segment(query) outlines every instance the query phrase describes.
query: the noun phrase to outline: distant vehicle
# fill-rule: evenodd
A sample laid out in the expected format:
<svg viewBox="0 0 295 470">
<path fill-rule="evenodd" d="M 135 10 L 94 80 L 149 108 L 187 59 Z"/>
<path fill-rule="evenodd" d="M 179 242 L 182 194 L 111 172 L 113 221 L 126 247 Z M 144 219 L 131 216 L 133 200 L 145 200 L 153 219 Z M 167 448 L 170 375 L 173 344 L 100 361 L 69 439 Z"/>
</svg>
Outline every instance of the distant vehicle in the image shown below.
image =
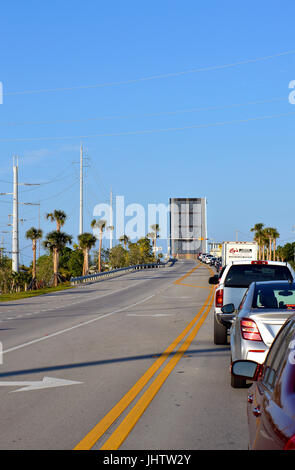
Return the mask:
<svg viewBox="0 0 295 470">
<path fill-rule="evenodd" d="M 221 258 L 217 258 L 216 263 L 215 261 L 215 266 L 216 270 L 218 273 L 221 272 L 222 268 L 222 263 Z"/>
<path fill-rule="evenodd" d="M 227 304 L 233 303 L 237 310 L 243 297 L 251 282 L 265 281 L 288 280 L 295 280 L 295 273 L 289 264 L 285 262 L 269 261 L 242 261 L 234 262 L 223 267 L 221 278 L 218 274 L 208 279 L 210 284 L 218 284 L 215 295 L 214 330 L 214 344 L 227 344 L 227 334 L 231 324 L 228 320 L 228 316 L 222 312 L 221 308 Z"/>
<path fill-rule="evenodd" d="M 201 260 L 203 263 L 207 263 L 207 260 L 212 258 L 212 255 L 205 253 L 207 254 L 202 254 L 201 256 Z"/>
<path fill-rule="evenodd" d="M 248 360 L 238 360 L 233 363 L 231 369 L 233 376 L 242 379 L 249 380 L 254 382 L 249 390 L 247 410 L 249 441 L 249 450 L 295 450 L 295 334 L 295 316 L 291 316 L 280 330 L 273 343 L 263 364 Z"/>
<path fill-rule="evenodd" d="M 222 311 L 227 313 L 233 319 L 230 331 L 231 361 L 233 362 L 239 359 L 246 359 L 253 360 L 259 363 L 263 363 L 269 349 L 281 327 L 290 316 L 295 313 L 295 283 L 287 281 L 268 281 L 266 282 L 253 282 L 245 294 L 235 316 L 235 309 L 233 304 L 227 304 L 222 307 Z M 231 383 L 234 388 L 240 388 L 246 386 L 246 381 L 231 375 Z"/>
<path fill-rule="evenodd" d="M 237 241 L 235 242 L 231 241 L 227 241 L 222 243 L 222 265 L 224 266 L 228 264 L 233 261 L 249 261 L 257 260 L 258 256 L 258 244 L 255 242 L 249 242 Z"/>
</svg>

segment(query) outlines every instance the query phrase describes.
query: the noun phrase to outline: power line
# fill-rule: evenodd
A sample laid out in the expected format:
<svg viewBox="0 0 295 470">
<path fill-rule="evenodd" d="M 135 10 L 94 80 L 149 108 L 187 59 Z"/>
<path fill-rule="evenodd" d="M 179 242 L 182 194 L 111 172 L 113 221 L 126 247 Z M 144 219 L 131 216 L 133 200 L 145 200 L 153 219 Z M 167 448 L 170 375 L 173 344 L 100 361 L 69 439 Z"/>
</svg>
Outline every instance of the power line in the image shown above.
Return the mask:
<svg viewBox="0 0 295 470">
<path fill-rule="evenodd" d="M 295 50 L 290 50 L 271 55 L 256 58 L 252 59 L 241 60 L 236 62 L 226 64 L 210 66 L 175 72 L 155 75 L 133 79 L 123 81 L 103 83 L 96 84 L 90 85 L 84 85 L 68 87 L 54 88 L 47 89 L 31 90 L 8 92 L 4 93 L 4 95 L 14 95 L 29 94 L 44 93 L 62 91 L 70 91 L 82 89 L 88 89 L 95 88 L 116 86 L 136 83 L 140 82 L 173 77 L 190 74 L 218 70 L 243 65 L 254 63 L 271 59 L 283 56 L 294 54 Z"/>
<path fill-rule="evenodd" d="M 267 104 L 277 102 L 287 101 L 287 97 L 280 97 L 266 100 L 262 100 L 250 101 L 241 103 L 237 103 L 226 105 L 210 106 L 204 107 L 183 109 L 179 110 L 165 111 L 149 113 L 138 114 L 122 115 L 104 116 L 98 117 L 92 117 L 81 119 L 70 119 L 50 121 L 35 121 L 13 122 L 0 122 L 0 126 L 35 125 L 39 125 L 62 124 L 83 122 L 87 122 L 103 120 L 115 120 L 126 119 L 152 117 L 159 117 L 169 115 L 173 115 L 206 111 L 213 111 L 233 108 L 259 104 Z"/>
<path fill-rule="evenodd" d="M 59 196 L 59 195 L 63 194 L 69 190 L 76 185 L 77 182 L 76 181 L 69 186 L 60 192 L 53 195 L 47 198 L 43 199 L 40 200 L 40 202 L 46 201 L 50 199 L 52 199 Z"/>
<path fill-rule="evenodd" d="M 273 119 L 283 117 L 291 116 L 295 114 L 295 112 L 291 112 L 287 113 L 276 114 L 272 115 L 260 116 L 250 118 L 235 120 L 218 122 L 210 123 L 204 123 L 193 125 L 180 127 L 166 128 L 131 131 L 122 132 L 102 133 L 85 135 L 56 137 L 47 137 L 29 138 L 7 139 L 0 139 L 0 143 L 15 142 L 40 141 L 56 141 L 60 140 L 83 139 L 102 137 L 109 137 L 124 136 L 139 135 L 157 133 L 172 132 L 193 129 L 214 127 L 245 123 L 250 122 L 259 121 L 267 119 Z"/>
</svg>

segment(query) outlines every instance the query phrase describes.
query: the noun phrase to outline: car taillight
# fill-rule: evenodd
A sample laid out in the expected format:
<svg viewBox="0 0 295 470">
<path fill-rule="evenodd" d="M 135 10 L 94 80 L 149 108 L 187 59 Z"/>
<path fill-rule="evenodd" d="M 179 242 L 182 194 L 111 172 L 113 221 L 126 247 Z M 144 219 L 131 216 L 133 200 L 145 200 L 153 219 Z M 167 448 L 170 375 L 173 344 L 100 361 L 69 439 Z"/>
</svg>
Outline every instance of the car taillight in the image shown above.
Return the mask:
<svg viewBox="0 0 295 470">
<path fill-rule="evenodd" d="M 287 442 L 284 447 L 284 450 L 295 450 L 295 435 L 293 435 Z"/>
<path fill-rule="evenodd" d="M 251 264 L 256 264 L 261 265 L 262 264 L 267 265 L 268 263 L 268 261 L 252 261 Z"/>
<path fill-rule="evenodd" d="M 248 319 L 242 319 L 241 322 L 241 333 L 243 338 L 247 340 L 260 341 L 262 341 L 262 339 L 258 328 L 254 320 Z"/>
<path fill-rule="evenodd" d="M 220 289 L 216 291 L 215 304 L 216 307 L 222 307 L 223 305 L 223 289 Z"/>
</svg>

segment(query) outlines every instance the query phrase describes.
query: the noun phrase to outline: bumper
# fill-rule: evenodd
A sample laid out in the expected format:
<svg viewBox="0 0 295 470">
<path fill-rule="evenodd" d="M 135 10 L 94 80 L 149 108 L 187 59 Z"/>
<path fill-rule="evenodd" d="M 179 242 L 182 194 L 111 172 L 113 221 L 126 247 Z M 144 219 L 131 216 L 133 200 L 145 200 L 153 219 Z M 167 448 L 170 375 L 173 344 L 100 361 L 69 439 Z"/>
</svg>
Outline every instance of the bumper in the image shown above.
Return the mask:
<svg viewBox="0 0 295 470">
<path fill-rule="evenodd" d="M 232 324 L 235 314 L 225 314 L 221 312 L 215 311 L 215 315 L 216 319 L 219 324 L 228 327 L 226 328 L 230 328 Z"/>
<path fill-rule="evenodd" d="M 259 341 L 253 341 L 245 340 L 241 338 L 235 338 L 231 337 L 231 345 L 232 361 L 239 360 L 251 360 L 256 362 L 260 364 L 263 364 L 269 349 L 264 342 Z"/>
<path fill-rule="evenodd" d="M 268 349 L 264 350 L 263 351 L 261 347 L 261 350 L 254 350 L 254 348 L 253 348 L 247 352 L 246 359 L 254 361 L 260 364 L 263 364 L 265 360 L 266 356 L 268 352 Z"/>
</svg>

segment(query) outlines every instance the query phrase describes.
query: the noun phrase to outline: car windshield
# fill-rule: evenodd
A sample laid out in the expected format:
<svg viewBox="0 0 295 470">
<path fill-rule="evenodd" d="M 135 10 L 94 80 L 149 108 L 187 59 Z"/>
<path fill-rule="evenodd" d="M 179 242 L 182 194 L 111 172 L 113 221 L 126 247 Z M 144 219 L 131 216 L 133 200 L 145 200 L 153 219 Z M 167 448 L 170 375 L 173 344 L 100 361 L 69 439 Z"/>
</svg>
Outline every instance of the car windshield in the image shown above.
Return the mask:
<svg viewBox="0 0 295 470">
<path fill-rule="evenodd" d="M 287 266 L 280 265 L 260 264 L 247 264 L 243 265 L 232 265 L 228 272 L 224 283 L 225 287 L 248 287 L 252 282 L 265 281 L 288 280 L 293 280 L 290 271 Z"/>
<path fill-rule="evenodd" d="M 252 304 L 252 308 L 271 309 L 278 309 L 295 310 L 295 283 L 283 283 L 285 284 L 257 285 L 256 284 Z"/>
</svg>

